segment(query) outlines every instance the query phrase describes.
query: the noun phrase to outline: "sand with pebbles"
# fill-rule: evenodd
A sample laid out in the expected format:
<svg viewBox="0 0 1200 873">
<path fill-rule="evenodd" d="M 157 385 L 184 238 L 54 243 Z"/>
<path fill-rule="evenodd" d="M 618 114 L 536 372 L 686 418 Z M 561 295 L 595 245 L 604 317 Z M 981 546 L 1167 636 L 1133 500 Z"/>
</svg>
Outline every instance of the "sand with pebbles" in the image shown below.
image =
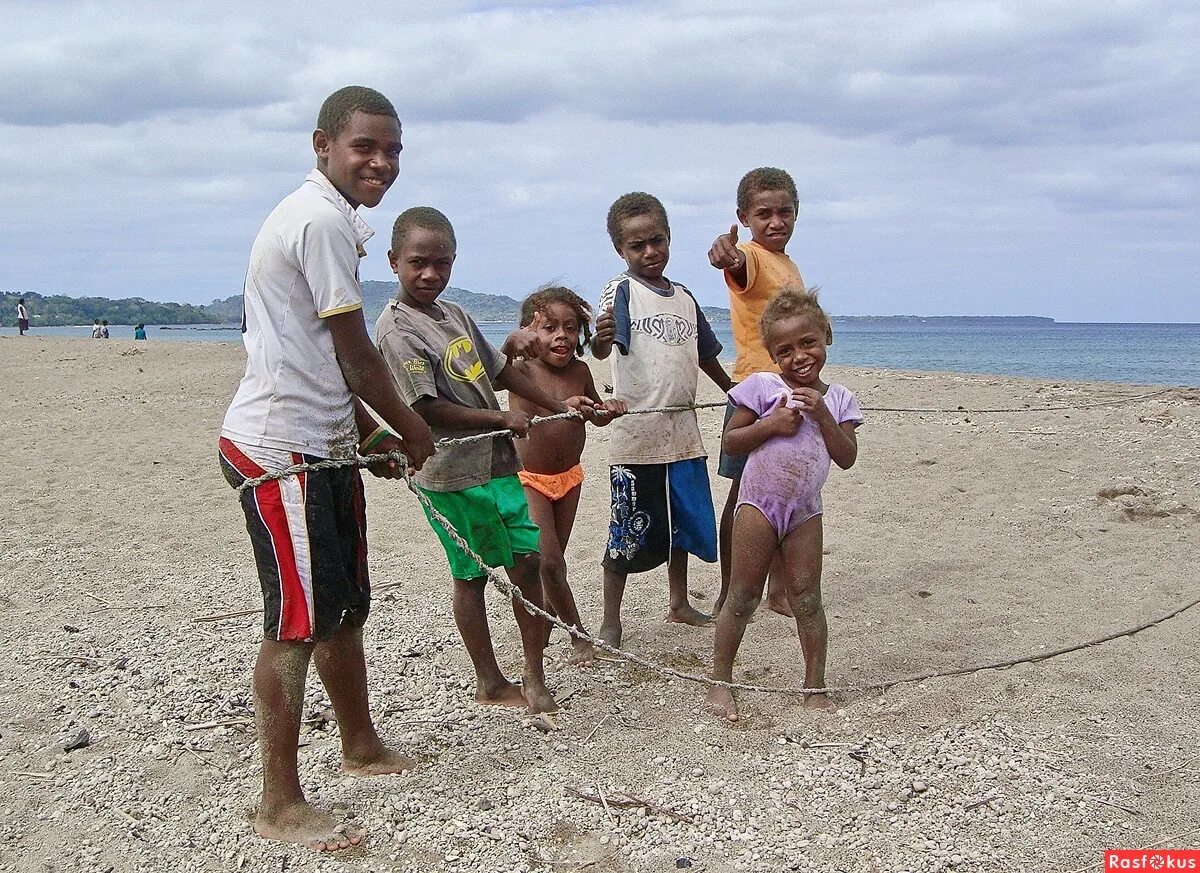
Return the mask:
<svg viewBox="0 0 1200 873">
<path fill-rule="evenodd" d="M 0 548 L 0 870 L 863 870 L 1098 870 L 1105 846 L 1200 845 L 1200 732 L 1194 714 L 1199 607 L 1133 636 L 1039 663 L 843 696 L 836 714 L 810 713 L 785 696 L 745 696 L 745 722 L 731 728 L 703 713 L 701 687 L 612 662 L 581 670 L 566 665 L 564 638 L 552 641 L 550 685 L 563 704 L 556 733 L 534 731 L 516 715 L 473 705 L 468 661 L 452 624 L 444 560 L 412 497 L 397 483 L 368 481 L 371 565 L 378 592 L 367 638 L 373 708 L 384 738 L 421 760 L 414 773 L 364 782 L 339 774 L 337 738 L 320 685 L 310 679 L 300 766 L 309 796 L 370 829 L 366 846 L 333 859 L 256 839 L 247 820 L 260 778 L 248 687 L 259 628 L 254 616 L 197 624 L 196 617 L 259 606 L 241 513 L 215 462 L 216 431 L 244 364 L 240 346 L 205 343 L 140 343 L 0 338 L 3 379 L 3 544 Z M 833 473 L 825 491 L 830 683 L 852 684 L 1035 654 L 1152 620 L 1200 596 L 1200 391 L 949 374 L 923 374 L 829 367 L 826 376 L 849 385 L 869 410 L 857 466 Z M 627 593 L 626 645 L 678 669 L 704 671 L 711 657 L 712 631 L 664 624 L 665 576 L 660 571 L 634 578 Z M 588 478 L 569 554 L 571 580 L 586 619 L 599 619 L 599 557 L 608 523 L 604 431 L 594 431 L 587 454 Z M 772 613 L 750 626 L 736 677 L 772 685 L 798 682 L 795 628 Z M 508 606 L 493 594 L 490 613 L 502 665 L 516 673 L 520 651 Z M 691 586 L 701 606 L 716 594 L 716 566 L 694 564 Z M 720 412 L 700 412 L 706 442 L 716 450 Z M 714 479 L 714 502 L 723 503 L 725 483 Z"/>
</svg>

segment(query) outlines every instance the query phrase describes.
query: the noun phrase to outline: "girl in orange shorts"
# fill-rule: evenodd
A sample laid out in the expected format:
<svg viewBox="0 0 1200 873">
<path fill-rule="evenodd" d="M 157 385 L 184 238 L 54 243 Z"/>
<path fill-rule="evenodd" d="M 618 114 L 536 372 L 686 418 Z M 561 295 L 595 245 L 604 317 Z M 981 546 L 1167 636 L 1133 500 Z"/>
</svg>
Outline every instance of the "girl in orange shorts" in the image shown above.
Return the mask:
<svg viewBox="0 0 1200 873">
<path fill-rule="evenodd" d="M 516 443 L 524 470 L 518 473 L 528 499 L 530 515 L 540 529 L 541 579 L 548 609 L 568 623 L 584 631 L 567 577 L 565 550 L 575 520 L 584 474 L 580 460 L 586 437 L 583 420 L 559 420 L 532 427 L 527 438 Z M 546 287 L 529 296 L 522 305 L 521 326 L 533 325 L 538 312 L 537 326 L 545 350 L 537 359 L 513 362 L 544 392 L 557 399 L 585 395 L 597 403 L 593 422 L 601 427 L 627 411 L 624 403 L 616 400 L 600 401 L 589 367 L 579 358 L 590 337 L 591 310 L 588 304 L 571 290 L 561 287 Z M 573 654 L 570 663 L 587 664 L 595 658 L 592 643 L 572 637 Z M 510 394 L 510 408 L 533 416 L 551 413 L 520 397 Z"/>
</svg>

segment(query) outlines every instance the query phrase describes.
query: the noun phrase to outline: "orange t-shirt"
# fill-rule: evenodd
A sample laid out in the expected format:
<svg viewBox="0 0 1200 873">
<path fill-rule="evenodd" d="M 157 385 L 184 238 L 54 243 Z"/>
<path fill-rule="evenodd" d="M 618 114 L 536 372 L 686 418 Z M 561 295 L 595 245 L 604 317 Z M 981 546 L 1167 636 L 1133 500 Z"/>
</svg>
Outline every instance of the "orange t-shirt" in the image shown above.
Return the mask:
<svg viewBox="0 0 1200 873">
<path fill-rule="evenodd" d="M 738 243 L 737 248 L 745 255 L 747 280 L 745 289 L 737 286 L 726 270 L 725 278 L 729 291 L 732 330 L 737 350 L 737 357 L 732 380 L 738 382 L 755 372 L 779 372 L 763 345 L 759 327 L 761 315 L 769 301 L 786 285 L 798 283 L 803 287 L 803 280 L 797 266 L 788 255 L 770 251 L 756 242 Z"/>
</svg>

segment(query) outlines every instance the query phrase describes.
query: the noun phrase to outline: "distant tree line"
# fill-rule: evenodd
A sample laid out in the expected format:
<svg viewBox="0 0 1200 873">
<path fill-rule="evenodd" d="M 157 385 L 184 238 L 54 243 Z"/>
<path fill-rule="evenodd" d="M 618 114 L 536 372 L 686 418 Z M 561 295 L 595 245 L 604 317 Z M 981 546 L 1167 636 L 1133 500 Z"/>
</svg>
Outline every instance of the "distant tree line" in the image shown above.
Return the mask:
<svg viewBox="0 0 1200 873">
<path fill-rule="evenodd" d="M 23 297 L 30 312 L 32 327 L 49 326 L 90 325 L 97 319 L 106 320 L 113 325 L 134 325 L 140 323 L 156 325 L 204 324 L 228 324 L 241 319 L 241 295 L 214 301 L 208 305 L 151 302 L 140 298 L 111 299 L 100 297 L 85 297 L 79 298 L 56 295 L 44 296 L 35 292 L 0 292 L 0 315 L 4 324 L 15 323 L 16 302 Z"/>
</svg>

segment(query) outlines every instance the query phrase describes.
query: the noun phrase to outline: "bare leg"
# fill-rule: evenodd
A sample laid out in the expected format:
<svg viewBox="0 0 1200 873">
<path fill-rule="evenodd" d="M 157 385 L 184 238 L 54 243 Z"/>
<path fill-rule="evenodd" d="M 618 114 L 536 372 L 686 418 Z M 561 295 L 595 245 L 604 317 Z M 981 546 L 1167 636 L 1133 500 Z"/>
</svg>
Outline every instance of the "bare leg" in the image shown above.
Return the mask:
<svg viewBox="0 0 1200 873">
<path fill-rule="evenodd" d="M 265 640 L 261 643 L 255 667 L 253 685 L 258 736 L 263 763 L 263 791 L 255 822 L 255 831 L 264 838 L 306 845 L 321 852 L 343 849 L 361 842 L 363 834 L 356 831 L 341 833 L 338 821 L 331 816 L 309 805 L 303 794 L 298 775 L 298 741 L 306 675 L 313 648 L 313 644 Z"/>
<path fill-rule="evenodd" d="M 519 686 L 509 681 L 501 671 L 495 657 L 489 630 L 484 595 L 486 576 L 468 580 L 454 579 L 453 611 L 456 624 L 475 669 L 477 684 L 475 700 L 480 704 L 519 707 L 527 706 Z"/>
<path fill-rule="evenodd" d="M 731 552 L 733 523 L 737 500 L 740 489 L 740 478 L 731 481 L 730 489 L 719 522 L 719 556 L 721 576 L 721 585 L 719 594 L 714 607 L 714 614 L 718 616 L 727 598 L 730 582 L 732 559 Z"/>
<path fill-rule="evenodd" d="M 668 565 L 669 605 L 666 621 L 697 626 L 706 626 L 713 623 L 713 617 L 696 609 L 690 602 L 687 587 L 688 553 L 680 549 L 672 549 Z"/>
<path fill-rule="evenodd" d="M 740 478 L 733 480 L 720 518 L 719 535 L 719 546 L 721 577 L 721 589 L 714 608 L 715 614 L 719 614 L 728 594 L 732 561 L 732 533 L 737 502 L 740 491 Z M 789 618 L 794 617 L 787 596 L 788 582 L 786 570 L 778 557 L 771 568 L 767 585 L 767 608 Z"/>
<path fill-rule="evenodd" d="M 523 686 L 523 697 L 531 713 L 555 712 L 559 708 L 546 688 L 543 663 L 546 634 L 546 620 L 540 616 L 529 613 L 515 597 L 513 603 L 514 614 L 521 634 L 524 657 Z M 515 556 L 514 566 L 506 571 L 509 578 L 527 600 L 538 606 L 542 607 L 542 585 L 539 568 L 540 563 L 538 554 L 521 554 Z"/>
<path fill-rule="evenodd" d="M 732 667 L 747 625 L 761 599 L 766 579 L 777 545 L 775 531 L 759 510 L 752 506 L 742 506 L 736 515 L 734 532 L 739 547 L 733 554 L 730 590 L 725 607 L 718 616 L 714 644 L 714 664 L 712 679 L 732 683 Z M 736 702 L 731 691 L 725 687 L 713 686 L 708 690 L 707 701 L 710 711 L 730 721 L 735 721 L 739 718 Z"/>
<path fill-rule="evenodd" d="M 564 554 L 574 521 L 581 490 L 578 486 L 558 501 L 551 503 L 543 494 L 526 486 L 525 491 L 532 520 L 540 527 L 539 547 L 541 552 L 540 575 L 546 602 L 545 608 L 568 623 L 585 632 L 568 580 Z M 571 641 L 574 651 L 571 662 L 575 664 L 586 664 L 594 660 L 595 650 L 590 642 L 573 637 Z M 553 628 L 546 622 L 546 644 Z"/>
<path fill-rule="evenodd" d="M 794 618 L 794 613 L 787 594 L 791 584 L 787 568 L 784 563 L 781 555 L 777 555 L 773 563 L 768 577 L 766 601 L 767 609 L 789 618 Z"/>
<path fill-rule="evenodd" d="M 621 645 L 623 630 L 620 617 L 620 610 L 627 579 L 627 574 L 615 572 L 606 568 L 603 571 L 603 616 L 600 631 L 600 638 L 610 646 L 617 647 Z"/>
<path fill-rule="evenodd" d="M 350 774 L 360 776 L 375 776 L 402 772 L 415 766 L 413 759 L 384 746 L 375 728 L 369 711 L 365 660 L 362 641 L 362 629 L 343 624 L 331 639 L 317 644 L 313 654 L 313 662 L 330 698 L 338 724 L 342 749 L 342 767 Z"/>
<path fill-rule="evenodd" d="M 781 549 L 791 585 L 787 592 L 794 613 L 805 662 L 804 687 L 824 687 L 828 635 L 826 618 L 822 603 L 820 582 L 822 569 L 823 537 L 822 517 L 818 515 L 791 531 L 783 541 Z M 834 705 L 825 694 L 813 694 L 806 698 L 806 706 L 813 708 L 831 709 Z"/>
</svg>

